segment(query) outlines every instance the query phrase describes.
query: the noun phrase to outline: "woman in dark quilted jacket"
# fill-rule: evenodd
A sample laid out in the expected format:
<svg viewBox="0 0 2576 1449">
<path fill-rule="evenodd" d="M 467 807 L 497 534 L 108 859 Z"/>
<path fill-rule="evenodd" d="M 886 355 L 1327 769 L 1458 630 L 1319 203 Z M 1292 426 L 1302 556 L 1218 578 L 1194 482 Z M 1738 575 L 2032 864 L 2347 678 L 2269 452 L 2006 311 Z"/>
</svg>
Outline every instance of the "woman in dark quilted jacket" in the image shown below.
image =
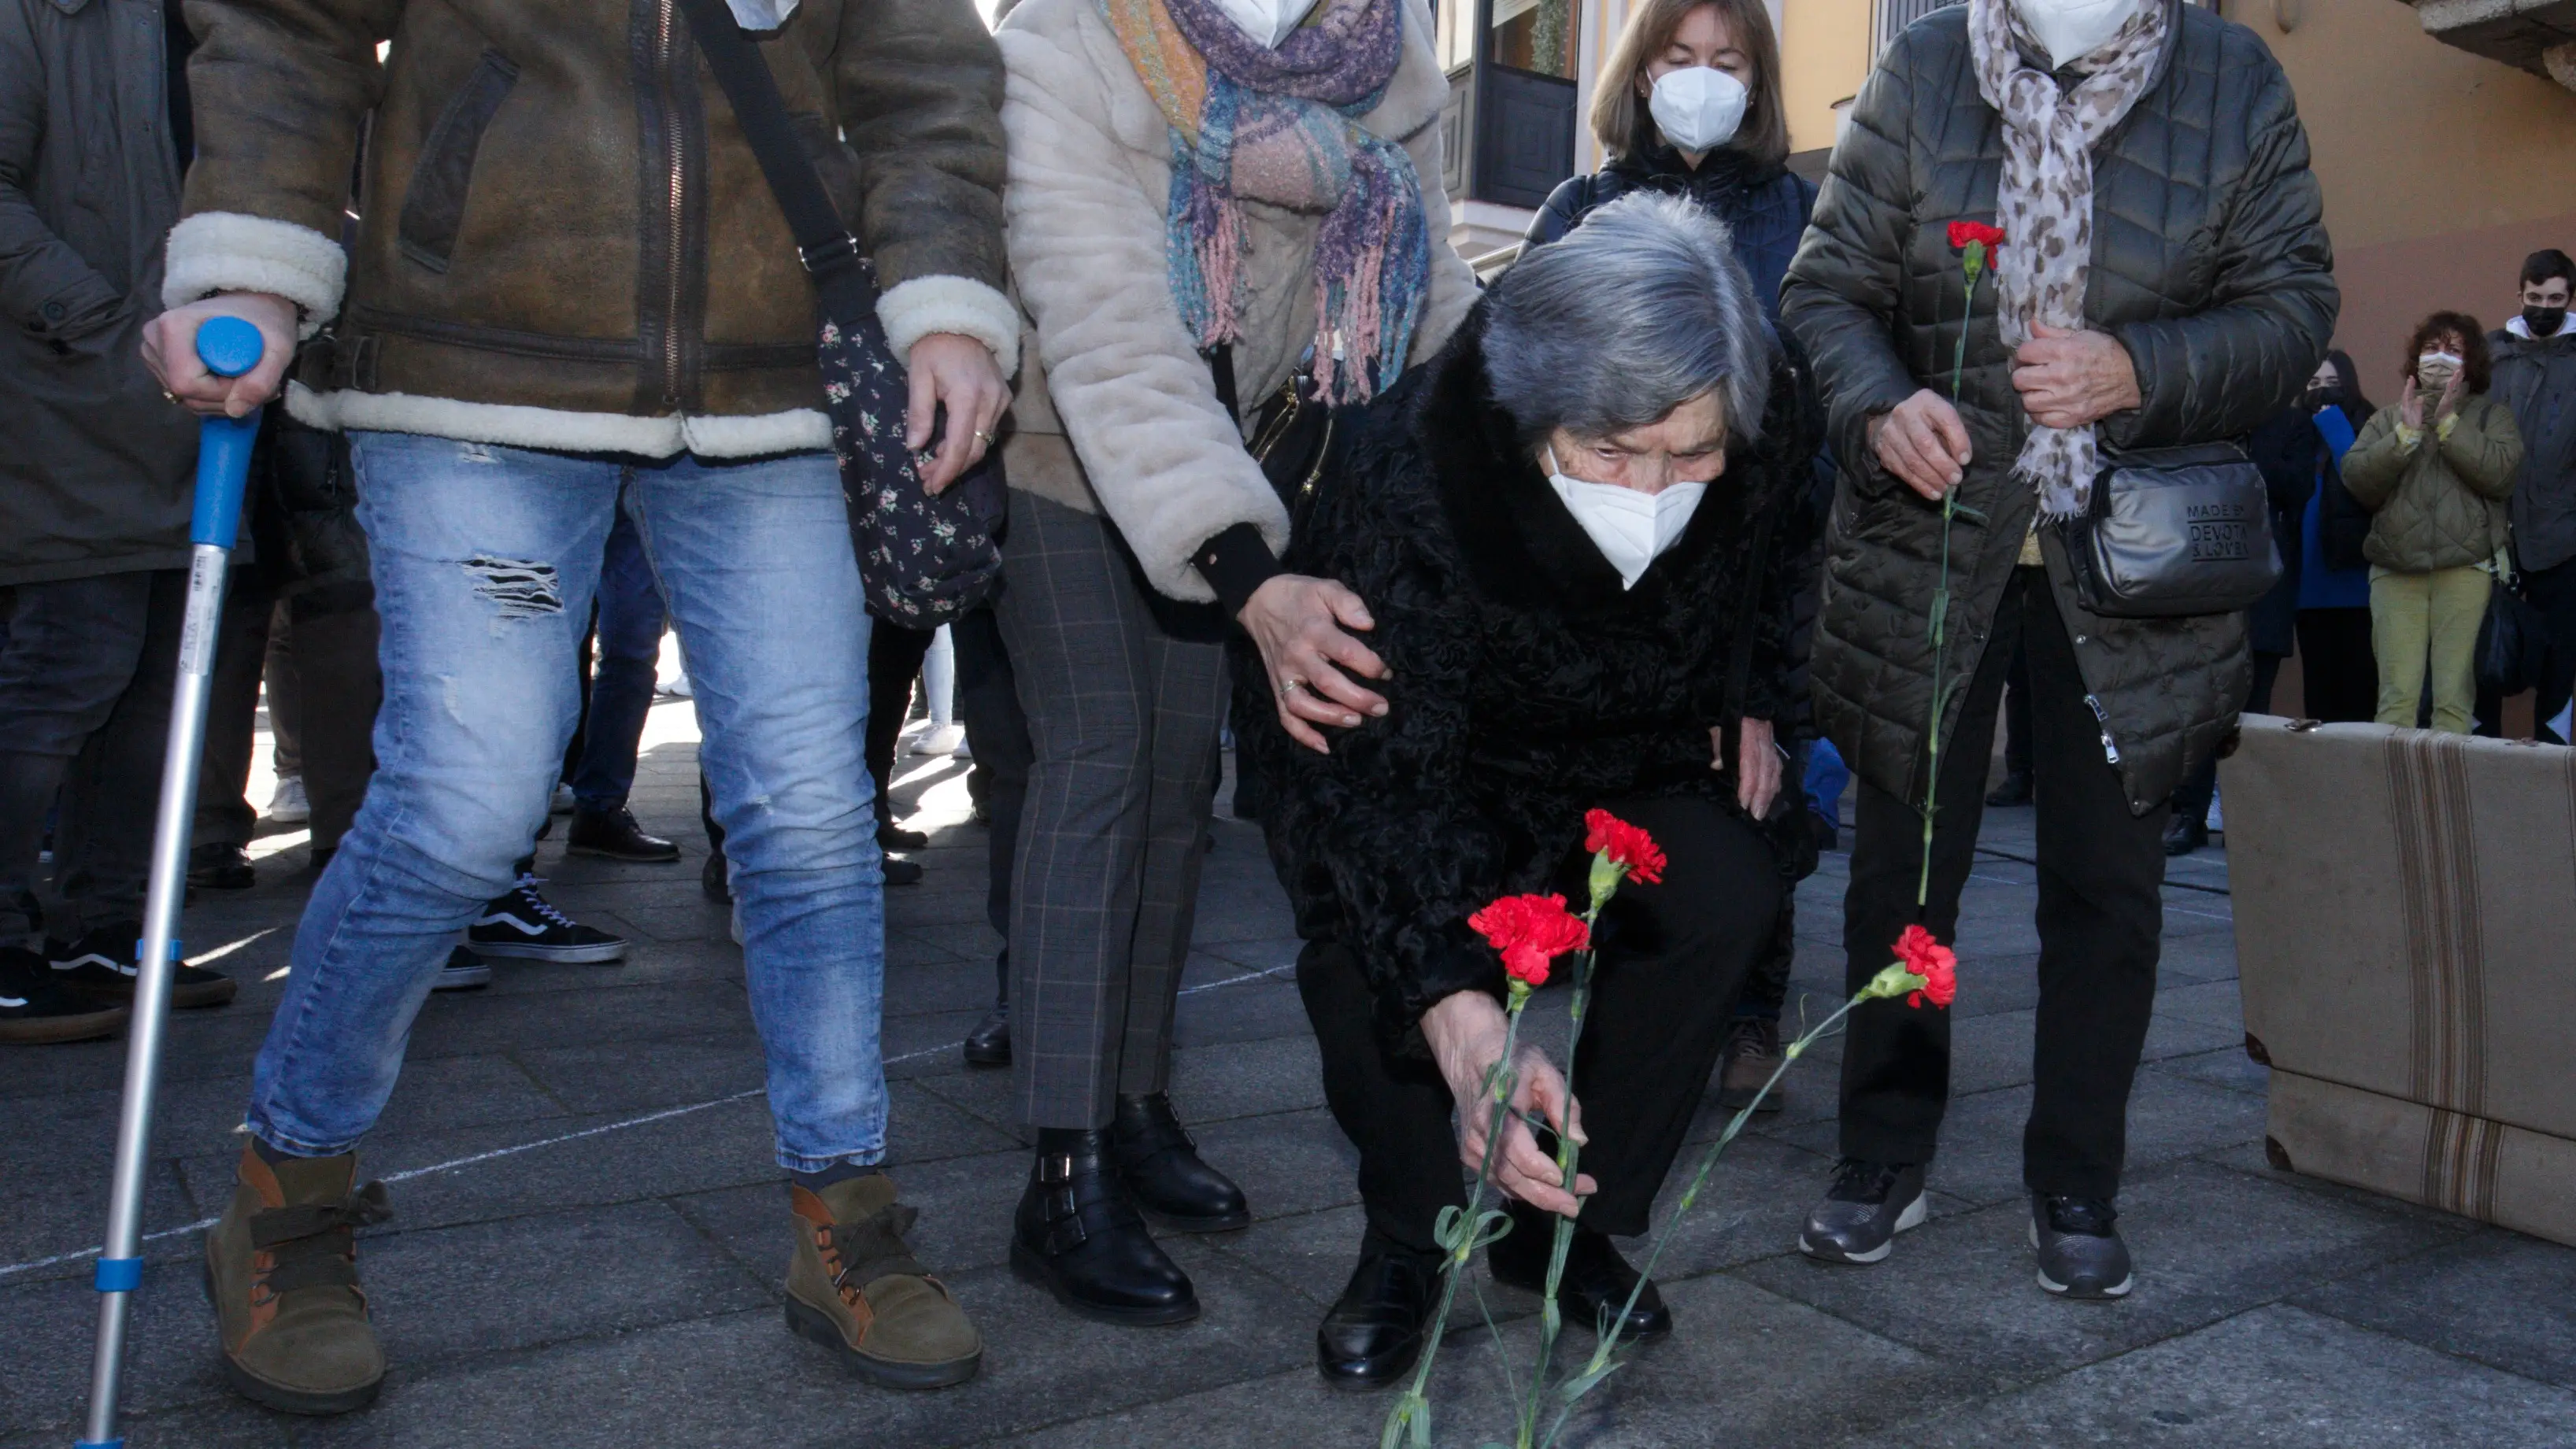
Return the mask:
<svg viewBox="0 0 2576 1449">
<path fill-rule="evenodd" d="M 1464 1199 L 1458 1160 L 1483 1161 L 1483 1115 L 1452 1108 L 1476 1097 L 1504 1045 L 1503 969 L 1466 918 L 1509 893 L 1584 890 L 1586 812 L 1601 806 L 1653 832 L 1670 859 L 1663 882 L 1624 889 L 1603 914 L 1601 972 L 1576 1079 L 1589 1178 L 1567 1194 L 1527 1125 L 1508 1126 L 1495 1173 L 1522 1226 L 1492 1248 L 1501 1280 L 1537 1288 L 1547 1272 L 1550 1213 L 1582 1212 L 1564 1283 L 1572 1321 L 1595 1324 L 1639 1283 L 1610 1237 L 1639 1234 L 1716 1061 L 1730 1008 L 1779 911 L 1798 813 L 1772 734 L 1796 672 L 1791 607 L 1816 521 L 1799 503 L 1820 424 L 1802 361 L 1775 346 L 1721 232 L 1701 211 L 1671 199 L 1637 196 L 1604 209 L 1575 236 L 1516 265 L 1476 307 L 1394 422 L 1362 434 L 1343 484 L 1321 492 L 1290 546 L 1289 567 L 1348 584 L 1370 607 L 1389 708 L 1317 752 L 1295 746 L 1262 701 L 1259 670 L 1237 671 L 1242 757 L 1264 779 L 1268 838 L 1307 945 L 1297 968 L 1335 1118 L 1357 1147 L 1368 1224 L 1356 1271 L 1318 1336 L 1321 1372 L 1340 1384 L 1385 1383 L 1415 1361 L 1439 1272 L 1436 1221 Z M 1522 1060 L 1520 1105 L 1561 1125 L 1571 1107 L 1565 1082 L 1543 1058 Z M 1650 1285 L 1632 1310 L 1631 1331 L 1659 1334 L 1670 1319 Z"/>
<path fill-rule="evenodd" d="M 2055 1294 L 2117 1298 L 2131 1289 L 2131 1259 L 2114 1226 L 2129 1093 L 2152 1011 L 2162 928 L 2163 835 L 2173 788 L 2234 729 L 2251 681 L 2244 614 L 2115 620 L 2081 608 L 2059 522 L 2086 511 L 2102 457 L 2241 438 L 2293 401 L 2325 352 L 2338 306 L 2318 189 L 2286 77 L 2253 32 L 2180 0 L 1973 0 L 1920 19 L 1891 44 L 1859 96 L 1783 294 L 1783 319 L 1814 358 L 1841 471 L 1813 671 L 1818 722 L 1861 779 L 1846 914 L 1847 971 L 1867 980 L 1907 924 L 1952 940 L 1977 834 L 1997 701 L 2017 644 L 2029 658 L 2037 803 L 2039 982 L 2033 1100 L 2022 1148 L 2041 1287 Z M 1917 1222 L 1949 1089 L 1949 1014 L 1855 1011 L 1842 1072 L 1841 1164 L 1799 1240 L 1826 1261 L 1876 1263 Z M 1971 298 L 1948 230 L 1955 221 L 1999 224 L 2006 240 Z M 1925 814 L 1935 821 L 1925 881 Z M 1944 642 L 1931 623 L 1946 598 Z"/>
</svg>

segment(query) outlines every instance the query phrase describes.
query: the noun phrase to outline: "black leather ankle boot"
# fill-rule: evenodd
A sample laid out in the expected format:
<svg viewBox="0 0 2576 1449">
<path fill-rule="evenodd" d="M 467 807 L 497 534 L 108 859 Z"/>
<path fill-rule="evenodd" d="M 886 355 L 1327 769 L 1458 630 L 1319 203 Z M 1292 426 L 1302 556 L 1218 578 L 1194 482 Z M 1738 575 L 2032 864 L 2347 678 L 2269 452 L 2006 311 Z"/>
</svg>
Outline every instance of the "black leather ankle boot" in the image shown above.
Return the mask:
<svg viewBox="0 0 2576 1449">
<path fill-rule="evenodd" d="M 1172 1324 L 1194 1319 L 1200 1311 L 1190 1279 L 1156 1244 L 1133 1203 L 1113 1157 L 1109 1132 L 1042 1128 L 1031 1178 L 1016 1212 L 1010 1263 L 1018 1276 L 1047 1288 L 1065 1307 L 1085 1317 L 1126 1326 Z"/>
<path fill-rule="evenodd" d="M 1250 1226 L 1251 1218 L 1245 1197 L 1236 1184 L 1198 1157 L 1193 1140 L 1180 1123 L 1165 1092 L 1147 1095 L 1118 1097 L 1111 1133 L 1116 1159 L 1137 1204 L 1149 1218 L 1167 1228 L 1183 1232 L 1214 1232 L 1238 1230 Z"/>
</svg>

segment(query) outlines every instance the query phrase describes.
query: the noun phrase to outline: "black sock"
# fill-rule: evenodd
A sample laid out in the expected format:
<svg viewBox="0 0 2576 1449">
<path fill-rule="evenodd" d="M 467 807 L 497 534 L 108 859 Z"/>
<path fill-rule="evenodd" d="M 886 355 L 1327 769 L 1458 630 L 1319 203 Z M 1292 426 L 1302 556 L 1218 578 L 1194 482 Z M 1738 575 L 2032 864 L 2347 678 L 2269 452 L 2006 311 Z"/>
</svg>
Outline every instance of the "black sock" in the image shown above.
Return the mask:
<svg viewBox="0 0 2576 1449">
<path fill-rule="evenodd" d="M 855 1164 L 843 1161 L 818 1172 L 791 1171 L 790 1178 L 793 1183 L 810 1191 L 819 1191 L 827 1187 L 852 1179 L 880 1174 L 882 1170 L 880 1166 Z"/>
</svg>

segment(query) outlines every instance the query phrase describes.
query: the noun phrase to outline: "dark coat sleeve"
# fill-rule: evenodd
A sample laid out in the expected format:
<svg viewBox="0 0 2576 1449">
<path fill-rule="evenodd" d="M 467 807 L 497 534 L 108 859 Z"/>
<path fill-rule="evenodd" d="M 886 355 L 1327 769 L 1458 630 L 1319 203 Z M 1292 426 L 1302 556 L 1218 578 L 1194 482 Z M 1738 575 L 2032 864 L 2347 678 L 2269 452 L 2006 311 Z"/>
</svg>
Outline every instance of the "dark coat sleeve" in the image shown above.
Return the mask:
<svg viewBox="0 0 2576 1449">
<path fill-rule="evenodd" d="M 1378 506 L 1374 482 L 1324 493 L 1290 562 L 1335 576 L 1369 601 L 1376 623 L 1370 641 L 1390 667 L 1388 715 L 1334 735 L 1329 756 L 1293 747 L 1279 752 L 1291 779 L 1271 802 L 1276 844 L 1293 879 L 1336 900 L 1346 944 L 1358 957 L 1378 999 L 1380 1030 L 1399 1050 L 1420 1052 L 1419 1019 L 1438 1000 L 1462 990 L 1500 990 L 1500 959 L 1466 926 L 1466 918 L 1502 893 L 1507 865 L 1506 827 L 1479 808 L 1467 781 L 1471 686 L 1482 655 L 1480 609 L 1461 570 L 1433 556 L 1420 543 L 1436 527 L 1437 502 L 1418 496 L 1393 509 Z"/>
<path fill-rule="evenodd" d="M 1757 453 L 1773 493 L 1774 517 L 1754 606 L 1758 612 L 1743 712 L 1749 717 L 1771 721 L 1784 745 L 1813 731 L 1808 662 L 1820 594 L 1825 527 L 1833 490 L 1832 472 L 1816 466 L 1824 420 L 1810 366 L 1795 339 L 1783 338 L 1784 358 L 1775 373 L 1764 436 Z"/>
<path fill-rule="evenodd" d="M 998 288 L 1004 281 L 1002 190 L 1005 178 L 1004 138 L 999 117 L 1005 72 L 998 47 L 975 9 L 963 0 L 855 0 L 846 6 L 834 59 L 836 92 L 847 140 L 863 164 L 864 194 L 858 230 L 886 288 L 929 275 L 957 276 Z"/>
<path fill-rule="evenodd" d="M 2111 329 L 2131 354 L 2142 398 L 2141 407 L 2103 420 L 2103 437 L 2115 447 L 2171 446 L 2241 436 L 2290 403 L 2326 353 L 2339 310 L 2332 249 L 2322 218 L 2322 199 L 2287 78 L 2267 55 L 2240 57 L 2264 71 L 2249 100 L 2246 127 L 2252 140 L 2247 167 L 2235 185 L 2237 201 L 2214 240 L 2213 277 L 2205 304 L 2187 316 L 2122 324 Z"/>
<path fill-rule="evenodd" d="M 1569 178 L 1556 186 L 1534 216 L 1524 235 L 1523 252 L 1560 240 L 1574 228 L 1593 206 L 1596 176 L 1591 174 L 1581 174 Z"/>
<path fill-rule="evenodd" d="M 1919 390 L 1893 343 L 1904 260 L 1914 227 L 1909 133 L 1913 111 L 1915 33 L 1901 34 L 1863 86 L 1852 109 L 1850 130 L 1835 148 L 1829 171 L 1814 204 L 1812 219 L 1783 287 L 1781 316 L 1810 356 L 1826 410 L 1826 433 L 1832 455 L 1863 490 L 1883 490 L 1892 480 L 1872 462 L 1866 443 L 1867 424 Z"/>
</svg>

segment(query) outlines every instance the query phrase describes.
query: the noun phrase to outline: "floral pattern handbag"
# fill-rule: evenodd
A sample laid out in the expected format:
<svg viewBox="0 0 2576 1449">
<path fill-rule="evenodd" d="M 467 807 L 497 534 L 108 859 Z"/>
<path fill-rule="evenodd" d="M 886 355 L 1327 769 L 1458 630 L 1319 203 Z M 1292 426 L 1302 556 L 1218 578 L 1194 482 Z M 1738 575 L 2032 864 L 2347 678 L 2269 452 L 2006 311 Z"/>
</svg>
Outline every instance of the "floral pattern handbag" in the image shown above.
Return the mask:
<svg viewBox="0 0 2576 1449">
<path fill-rule="evenodd" d="M 1007 502 L 998 454 L 991 454 L 936 497 L 923 488 L 916 456 L 903 445 L 910 384 L 904 363 L 895 356 L 877 315 L 879 292 L 874 267 L 843 224 L 786 112 L 774 78 L 723 0 L 681 0 L 681 9 L 789 223 L 818 294 L 820 366 L 867 608 L 877 619 L 924 630 L 952 621 L 987 600 L 998 586 Z"/>
</svg>

